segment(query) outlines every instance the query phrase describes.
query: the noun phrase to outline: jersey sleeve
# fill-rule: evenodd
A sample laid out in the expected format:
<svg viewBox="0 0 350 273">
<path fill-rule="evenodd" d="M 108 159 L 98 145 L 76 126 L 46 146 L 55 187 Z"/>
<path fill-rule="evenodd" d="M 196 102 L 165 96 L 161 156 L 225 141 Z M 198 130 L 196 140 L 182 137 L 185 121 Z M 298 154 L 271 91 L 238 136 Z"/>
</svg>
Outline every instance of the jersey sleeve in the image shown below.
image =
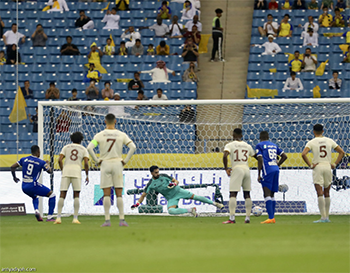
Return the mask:
<svg viewBox="0 0 350 273">
<path fill-rule="evenodd" d="M 230 153 L 229 144 L 226 144 L 224 148 L 224 151 L 226 151 Z"/>
<path fill-rule="evenodd" d="M 124 139 L 123 144 L 125 145 L 129 144 L 131 141 L 132 143 L 132 141 L 126 133 Z"/>
<path fill-rule="evenodd" d="M 145 194 L 146 193 L 149 193 L 151 189 L 150 184 L 151 186 L 152 180 L 152 178 L 148 183 L 144 189 Z"/>
<path fill-rule="evenodd" d="M 250 144 L 248 149 L 249 151 L 249 156 L 254 156 L 255 154 L 255 153 L 251 145 Z"/>
<path fill-rule="evenodd" d="M 259 144 L 257 144 L 256 147 L 256 152 L 257 156 L 262 156 L 262 153 L 261 148 Z"/>
<path fill-rule="evenodd" d="M 22 158 L 16 162 L 21 166 L 23 166 L 23 164 L 24 158 Z"/>
<path fill-rule="evenodd" d="M 345 37 L 346 37 L 347 33 L 347 32 L 348 31 L 344 32 L 342 36 Z"/>
<path fill-rule="evenodd" d="M 173 177 L 170 176 L 166 174 L 161 174 L 160 176 L 164 177 L 170 180 L 169 181 L 169 182 L 173 180 Z"/>
<path fill-rule="evenodd" d="M 45 169 L 43 170 L 48 171 L 50 167 L 49 168 L 49 164 L 43 160 L 41 160 L 41 165 L 42 169 Z"/>
<path fill-rule="evenodd" d="M 93 143 L 96 148 L 99 144 L 99 138 L 98 133 L 97 136 L 96 134 L 91 142 L 92 143 Z"/>
<path fill-rule="evenodd" d="M 277 155 L 281 156 L 284 152 L 278 145 L 277 148 Z"/>
<path fill-rule="evenodd" d="M 61 151 L 60 154 L 64 155 L 65 157 L 66 151 L 66 146 L 64 146 Z"/>
<path fill-rule="evenodd" d="M 305 147 L 306 148 L 310 149 L 311 151 L 311 141 L 307 142 L 307 143 Z"/>
<path fill-rule="evenodd" d="M 331 143 L 332 147 L 331 145 L 332 149 L 334 149 L 339 146 L 335 141 L 331 139 Z"/>
<path fill-rule="evenodd" d="M 84 147 L 84 153 L 83 158 L 86 158 L 84 157 L 89 158 L 89 154 L 87 149 Z"/>
</svg>

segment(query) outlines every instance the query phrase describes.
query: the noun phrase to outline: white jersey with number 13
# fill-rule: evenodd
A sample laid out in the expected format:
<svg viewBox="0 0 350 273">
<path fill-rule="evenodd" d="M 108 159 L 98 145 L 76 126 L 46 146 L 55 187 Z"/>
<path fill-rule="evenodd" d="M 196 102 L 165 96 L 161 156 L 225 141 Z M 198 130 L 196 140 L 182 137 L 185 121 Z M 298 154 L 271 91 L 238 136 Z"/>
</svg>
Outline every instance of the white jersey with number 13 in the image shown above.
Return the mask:
<svg viewBox="0 0 350 273">
<path fill-rule="evenodd" d="M 229 143 L 225 146 L 224 151 L 226 151 L 230 153 L 230 157 L 231 161 L 232 169 L 238 165 L 243 166 L 247 168 L 249 168 L 248 164 L 248 160 L 249 156 L 254 156 L 255 154 L 254 150 L 253 149 L 250 145 L 243 141 L 234 141 Z"/>
</svg>

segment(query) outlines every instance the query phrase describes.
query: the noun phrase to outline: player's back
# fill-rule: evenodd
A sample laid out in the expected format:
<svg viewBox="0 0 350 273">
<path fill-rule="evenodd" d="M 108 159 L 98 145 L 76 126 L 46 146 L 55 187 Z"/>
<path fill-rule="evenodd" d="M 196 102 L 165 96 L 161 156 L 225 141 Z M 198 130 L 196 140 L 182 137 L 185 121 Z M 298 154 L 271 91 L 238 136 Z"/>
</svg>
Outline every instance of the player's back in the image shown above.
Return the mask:
<svg viewBox="0 0 350 273">
<path fill-rule="evenodd" d="M 252 147 L 247 143 L 243 141 L 232 141 L 225 146 L 224 151 L 228 151 L 230 154 L 231 163 L 232 167 L 233 168 L 237 166 L 240 166 L 249 168 L 248 166 L 248 162 L 249 156 L 254 156 L 255 153 Z"/>
<path fill-rule="evenodd" d="M 335 141 L 327 137 L 316 137 L 308 142 L 306 145 L 312 152 L 313 154 L 313 158 L 312 162 L 313 164 L 322 163 L 331 163 L 332 161 L 332 149 L 334 149 L 338 146 Z"/>
<path fill-rule="evenodd" d="M 18 164 L 23 167 L 22 168 L 23 182 L 28 183 L 37 182 L 38 178 L 40 177 L 41 171 L 43 168 L 47 169 L 48 167 L 46 162 L 34 156 L 29 156 L 27 157 L 21 158 L 18 162 Z"/>
<path fill-rule="evenodd" d="M 256 152 L 257 156 L 262 156 L 263 162 L 263 174 L 265 175 L 271 172 L 278 171 L 279 171 L 279 168 L 277 162 L 277 155 L 281 155 L 283 152 L 276 144 L 270 141 L 263 141 L 256 145 Z"/>
<path fill-rule="evenodd" d="M 64 168 L 63 167 L 62 177 L 81 177 L 81 173 L 82 161 L 84 157 L 89 157 L 87 149 L 83 146 L 79 144 L 74 143 L 64 146 L 61 152 L 65 157 Z"/>
<path fill-rule="evenodd" d="M 175 187 L 171 189 L 168 188 L 169 182 L 172 181 L 172 177 L 169 176 L 165 174 L 160 174 L 158 179 L 151 179 L 144 190 L 144 191 L 148 193 L 153 190 L 154 191 L 162 194 L 166 199 L 170 199 L 171 198 L 175 195 L 177 191 L 175 190 L 179 187 Z"/>
<path fill-rule="evenodd" d="M 124 146 L 133 141 L 124 133 L 116 129 L 106 129 L 94 136 L 94 140 L 98 141 L 100 152 L 100 159 L 102 160 L 117 159 L 122 159 L 123 144 Z"/>
</svg>

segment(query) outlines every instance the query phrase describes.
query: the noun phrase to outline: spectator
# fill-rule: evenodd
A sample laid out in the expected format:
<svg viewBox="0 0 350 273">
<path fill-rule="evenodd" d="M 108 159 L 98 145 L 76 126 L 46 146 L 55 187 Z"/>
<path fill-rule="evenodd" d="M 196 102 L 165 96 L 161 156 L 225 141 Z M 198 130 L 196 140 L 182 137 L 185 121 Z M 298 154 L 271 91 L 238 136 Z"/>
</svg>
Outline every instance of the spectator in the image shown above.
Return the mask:
<svg viewBox="0 0 350 273">
<path fill-rule="evenodd" d="M 188 39 L 188 38 L 192 38 L 193 41 L 195 45 L 199 46 L 201 40 L 201 36 L 196 25 L 193 25 L 192 28 L 192 30 L 185 33 L 183 36 L 184 37 Z"/>
<path fill-rule="evenodd" d="M 279 9 L 278 4 L 276 1 L 277 0 L 271 0 L 268 6 L 268 9 L 271 10 L 278 10 Z"/>
<path fill-rule="evenodd" d="M 144 85 L 141 79 L 140 80 L 140 76 L 139 72 L 135 72 L 134 75 L 134 79 L 129 82 L 128 86 L 128 90 L 140 90 L 145 87 L 144 86 Z"/>
<path fill-rule="evenodd" d="M 43 29 L 42 25 L 40 24 L 39 23 L 36 27 L 36 29 L 34 32 L 31 37 L 32 41 L 33 47 L 44 47 L 46 46 L 46 42 L 48 38 Z"/>
<path fill-rule="evenodd" d="M 147 51 L 147 55 L 155 55 L 154 45 L 153 44 L 149 44 L 148 47 Z"/>
<path fill-rule="evenodd" d="M 67 111 L 63 110 L 62 111 L 56 120 L 56 133 L 67 132 L 69 132 L 69 129 L 71 124 L 71 120 L 67 113 Z"/>
<path fill-rule="evenodd" d="M 103 49 L 103 54 L 106 55 L 110 56 L 115 54 L 115 47 L 111 45 L 112 40 L 110 39 L 112 38 L 107 38 L 106 43 L 107 43 L 105 47 Z"/>
<path fill-rule="evenodd" d="M 201 7 L 200 0 L 190 0 L 190 1 L 194 6 L 196 9 L 200 9 Z M 173 0 L 170 2 L 176 2 L 184 4 L 186 0 Z"/>
<path fill-rule="evenodd" d="M 346 38 L 346 43 L 350 44 L 348 43 L 350 43 L 350 31 L 346 31 L 346 32 L 338 34 L 333 34 L 333 37 L 341 37 L 341 36 Z"/>
<path fill-rule="evenodd" d="M 195 110 L 190 107 L 192 106 L 188 105 L 183 109 L 182 109 L 179 115 L 179 121 L 182 122 L 187 123 L 191 123 L 195 122 L 196 116 Z"/>
<path fill-rule="evenodd" d="M 5 28 L 5 24 L 2 20 L 0 16 L 0 37 L 4 36 L 3 35 L 3 29 Z"/>
<path fill-rule="evenodd" d="M 87 29 L 94 29 L 94 23 L 91 19 L 91 18 L 86 15 L 84 10 L 81 10 L 79 14 L 80 14 L 80 17 L 76 20 L 75 25 L 76 28 L 80 28 L 84 30 Z"/>
<path fill-rule="evenodd" d="M 172 23 L 173 24 L 169 25 L 169 34 L 170 38 L 181 38 L 183 37 L 182 33 L 184 30 L 184 26 L 180 23 L 178 23 L 178 16 L 174 14 Z"/>
<path fill-rule="evenodd" d="M 125 10 L 129 10 L 129 0 L 116 0 L 116 7 L 114 7 L 118 10 L 124 11 Z"/>
<path fill-rule="evenodd" d="M 79 101 L 79 99 L 77 97 L 78 92 L 77 89 L 74 88 L 72 91 L 72 97 L 68 98 L 68 101 Z"/>
<path fill-rule="evenodd" d="M 32 116 L 29 112 L 28 115 L 30 123 L 34 124 L 33 125 L 33 129 L 32 132 L 37 133 L 38 131 L 38 107 L 35 108 L 36 114 Z"/>
<path fill-rule="evenodd" d="M 62 46 L 60 51 L 61 53 L 61 55 L 80 55 L 79 49 L 78 49 L 76 45 L 72 44 L 72 37 L 67 35 L 66 40 L 67 43 Z"/>
<path fill-rule="evenodd" d="M 348 51 L 344 54 L 344 58 L 342 62 L 345 63 L 350 63 L 350 44 L 348 47 Z"/>
<path fill-rule="evenodd" d="M 8 50 L 11 49 L 13 44 L 16 44 L 16 46 L 21 38 L 21 43 L 25 43 L 25 40 L 26 36 L 21 33 L 20 34 L 17 30 L 17 24 L 15 23 L 13 23 L 11 27 L 11 30 L 6 31 L 2 36 L 4 44 L 6 45 L 7 54 L 8 54 Z"/>
<path fill-rule="evenodd" d="M 293 28 L 292 24 L 289 23 L 290 16 L 287 14 L 285 14 L 283 18 L 279 27 L 279 37 L 292 37 Z"/>
<path fill-rule="evenodd" d="M 344 1 L 345 0 L 338 0 L 336 6 L 336 8 L 340 9 L 340 11 L 342 11 L 346 9 L 346 5 Z"/>
<path fill-rule="evenodd" d="M 2 50 L 0 52 L 0 65 L 2 65 L 6 64 L 5 52 Z"/>
<path fill-rule="evenodd" d="M 321 6 L 321 10 L 323 10 L 325 6 L 326 7 L 329 9 L 333 10 L 334 8 L 333 4 L 333 0 L 322 0 Z"/>
<path fill-rule="evenodd" d="M 133 26 L 131 26 L 127 29 L 126 29 L 124 33 L 122 33 L 121 38 L 124 39 L 130 39 L 130 41 L 126 43 L 126 47 L 129 48 L 134 46 L 135 44 L 136 39 L 141 39 L 141 37 L 140 33 L 135 31 Z M 129 33 L 129 34 L 126 33 L 130 32 Z"/>
<path fill-rule="evenodd" d="M 306 9 L 305 2 L 305 0 L 295 0 L 293 4 L 292 9 L 296 9 L 294 10 L 300 9 L 304 9 L 302 10 Z"/>
<path fill-rule="evenodd" d="M 294 55 L 294 59 L 289 62 L 289 66 L 292 73 L 292 71 L 296 72 L 300 72 L 301 70 L 302 65 L 302 61 L 299 58 L 300 54 L 299 51 L 295 51 Z"/>
<path fill-rule="evenodd" d="M 119 29 L 119 25 L 120 17 L 121 16 L 117 15 L 117 10 L 116 8 L 112 8 L 112 10 L 107 10 L 106 14 L 103 19 L 102 22 L 104 22 L 107 24 L 102 28 L 105 29 Z"/>
<path fill-rule="evenodd" d="M 169 55 L 170 53 L 170 48 L 166 43 L 165 41 L 161 41 L 159 45 L 156 48 L 157 55 Z"/>
<path fill-rule="evenodd" d="M 199 82 L 199 79 L 195 72 L 197 72 L 196 67 L 194 62 L 191 62 L 189 68 L 185 70 L 183 76 L 182 75 L 182 80 L 185 82 Z"/>
<path fill-rule="evenodd" d="M 54 82 L 50 82 L 50 86 L 46 91 L 46 93 L 45 98 L 48 99 L 59 99 L 60 95 L 60 92 L 58 88 L 57 89 Z"/>
<path fill-rule="evenodd" d="M 322 27 L 330 27 L 333 20 L 333 16 L 330 14 L 328 14 L 328 8 L 329 7 L 325 6 L 323 8 L 323 14 L 320 15 L 318 21 L 318 22 L 321 28 Z"/>
<path fill-rule="evenodd" d="M 331 24 L 332 27 L 345 27 L 345 23 L 346 21 L 345 16 L 340 13 L 340 9 L 339 8 L 335 8 L 334 13 L 335 11 L 335 16 L 333 18 L 333 22 Z"/>
<path fill-rule="evenodd" d="M 316 70 L 316 66 L 318 62 L 317 63 L 317 58 L 316 56 L 312 56 L 312 53 L 310 48 L 306 48 L 302 63 L 302 72 L 315 72 Z"/>
<path fill-rule="evenodd" d="M 169 29 L 167 25 L 163 23 L 162 19 L 161 18 L 157 18 L 157 23 L 149 27 L 142 27 L 138 28 L 141 29 L 139 30 L 146 29 L 154 30 L 156 38 L 157 37 L 165 37 L 166 35 L 169 31 Z"/>
<path fill-rule="evenodd" d="M 222 16 L 223 10 L 219 8 L 215 10 L 216 16 L 213 20 L 212 26 L 212 30 L 213 46 L 211 58 L 210 62 L 214 62 L 216 54 L 217 50 L 219 54 L 219 60 L 223 62 L 225 62 L 225 61 L 222 56 L 223 33 L 223 28 L 221 24 L 220 17 Z"/>
<path fill-rule="evenodd" d="M 187 21 L 185 25 L 185 31 L 192 30 L 193 25 L 196 25 L 199 32 L 202 32 L 202 23 L 197 20 L 199 19 L 198 15 L 196 15 L 194 16 L 192 21 Z"/>
<path fill-rule="evenodd" d="M 102 78 L 101 73 L 97 70 L 95 69 L 95 65 L 94 63 L 90 63 L 89 65 L 89 69 L 83 82 L 88 83 L 93 79 L 97 82 L 99 82 Z"/>
<path fill-rule="evenodd" d="M 51 8 L 46 12 L 58 12 L 69 11 L 68 5 L 67 4 L 65 0 L 49 0 L 47 4 Z"/>
<path fill-rule="evenodd" d="M 267 4 L 266 0 L 255 0 L 254 7 L 255 10 L 266 10 L 267 8 Z"/>
<path fill-rule="evenodd" d="M 190 1 L 186 0 L 188 1 L 185 1 L 185 6 L 183 10 L 182 11 L 182 15 L 181 20 L 192 20 L 193 18 L 196 14 L 196 8 L 192 5 Z"/>
<path fill-rule="evenodd" d="M 170 73 L 174 76 L 176 75 L 174 71 L 167 68 L 166 69 L 166 64 L 164 61 L 160 60 L 156 62 L 156 67 L 151 70 L 146 71 L 142 71 L 139 73 L 151 73 L 152 75 L 152 81 L 150 81 L 151 83 L 160 82 L 171 82 L 169 79 L 168 73 Z"/>
<path fill-rule="evenodd" d="M 338 78 L 338 71 L 333 71 L 333 79 L 332 77 L 329 81 L 329 89 L 341 89 L 342 81 L 342 80 Z"/>
<path fill-rule="evenodd" d="M 317 0 L 311 0 L 311 1 L 308 5 L 308 9 L 311 10 L 318 10 L 319 9 L 318 4 L 316 1 Z"/>
<path fill-rule="evenodd" d="M 136 100 L 148 100 L 148 98 L 144 95 L 144 91 L 143 90 L 139 90 L 138 92 L 138 96 L 137 96 Z"/>
<path fill-rule="evenodd" d="M 116 105 L 112 106 L 109 106 L 108 108 L 108 112 L 113 114 L 117 117 L 118 116 L 130 116 L 130 114 L 129 113 L 125 113 L 125 106 L 124 106 L 122 105 Z M 113 97 L 114 101 L 120 101 L 120 95 L 119 93 L 115 93 Z M 129 108 L 131 106 L 126 106 L 127 107 Z"/>
<path fill-rule="evenodd" d="M 131 51 L 131 55 L 138 56 L 140 56 L 144 54 L 144 48 L 142 44 L 141 45 L 141 41 L 140 39 L 136 39 L 135 44 L 132 48 Z"/>
<path fill-rule="evenodd" d="M 24 87 L 21 88 L 23 94 L 25 99 L 33 99 L 33 91 L 28 87 L 30 87 L 30 83 L 29 80 L 26 80 L 24 83 Z"/>
<path fill-rule="evenodd" d="M 168 100 L 167 96 L 164 94 L 163 95 L 163 90 L 160 88 L 157 89 L 157 94 L 153 96 L 152 100 Z"/>
<path fill-rule="evenodd" d="M 197 59 L 199 55 L 196 45 L 193 42 L 192 38 L 188 38 L 186 43 L 184 47 L 182 55 L 184 63 L 185 62 L 197 62 Z"/>
<path fill-rule="evenodd" d="M 85 92 L 87 100 L 92 100 L 99 99 L 99 91 L 98 87 L 95 86 L 96 82 L 93 78 L 92 80 L 91 78 L 90 85 L 86 87 Z"/>
<path fill-rule="evenodd" d="M 274 37 L 273 35 L 269 35 L 268 37 L 268 41 L 261 45 L 254 44 L 251 46 L 259 46 L 261 49 L 261 47 L 265 47 L 265 52 L 262 53 L 262 55 L 272 55 L 277 54 L 282 51 L 280 47 L 277 43 L 273 42 L 274 41 Z"/>
<path fill-rule="evenodd" d="M 169 6 L 168 8 L 168 2 L 163 0 L 162 5 L 159 9 L 158 7 L 158 13 L 157 18 L 167 19 L 171 19 L 171 10 Z"/>
<path fill-rule="evenodd" d="M 108 81 L 106 81 L 104 85 L 104 87 L 106 88 L 102 89 L 101 94 L 102 92 L 102 98 L 104 99 L 108 98 L 109 99 L 113 99 L 114 97 L 114 90 L 110 88 L 110 82 Z"/>
<path fill-rule="evenodd" d="M 8 49 L 7 60 L 6 64 L 17 64 L 21 63 L 21 57 L 19 51 L 17 56 L 17 48 L 16 44 L 13 44 L 11 49 L 9 51 Z"/>
<path fill-rule="evenodd" d="M 296 73 L 292 71 L 290 74 L 291 77 L 287 78 L 287 79 L 284 85 L 283 90 L 294 90 L 299 91 L 304 89 L 301 80 L 298 78 L 296 78 Z"/>
<path fill-rule="evenodd" d="M 117 55 L 126 56 L 128 55 L 128 48 L 127 50 L 125 41 L 121 41 L 120 44 L 120 46 L 117 51 Z"/>
<path fill-rule="evenodd" d="M 278 23 L 273 21 L 273 17 L 272 14 L 268 14 L 267 17 L 267 21 L 268 22 L 264 23 L 263 27 L 258 27 L 258 30 L 261 36 L 264 37 L 271 35 L 272 35 L 275 37 L 277 37 L 279 26 L 279 24 Z"/>
<path fill-rule="evenodd" d="M 314 33 L 312 28 L 308 29 L 308 30 L 306 35 L 304 35 L 304 39 L 303 46 L 318 46 L 318 33 Z"/>
<path fill-rule="evenodd" d="M 90 67 L 90 63 L 94 63 L 96 71 L 97 69 L 101 74 L 105 74 L 108 72 L 101 66 L 101 62 L 100 59 L 103 55 L 103 52 L 98 48 L 96 43 L 94 42 L 90 45 L 91 50 L 88 55 L 88 60 L 89 64 L 85 65 L 88 67 Z"/>
<path fill-rule="evenodd" d="M 289 0 L 284 0 L 284 3 L 281 4 L 281 9 L 284 10 L 288 10 L 292 9 L 292 5 L 291 5 Z"/>
<path fill-rule="evenodd" d="M 304 30 L 302 33 L 302 37 L 306 34 L 307 34 L 308 29 L 311 28 L 312 28 L 314 33 L 318 33 L 319 27 L 318 23 L 315 23 L 314 20 L 313 16 L 308 16 L 308 22 L 303 26 L 300 24 L 299 23 L 299 27 L 303 27 Z"/>
</svg>

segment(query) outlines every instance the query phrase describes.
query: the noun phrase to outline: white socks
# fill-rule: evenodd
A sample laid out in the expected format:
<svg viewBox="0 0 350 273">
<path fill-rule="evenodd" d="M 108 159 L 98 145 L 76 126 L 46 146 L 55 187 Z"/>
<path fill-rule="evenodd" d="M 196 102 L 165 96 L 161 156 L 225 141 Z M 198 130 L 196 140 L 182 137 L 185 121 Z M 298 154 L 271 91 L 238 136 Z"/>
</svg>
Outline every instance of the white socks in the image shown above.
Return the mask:
<svg viewBox="0 0 350 273">
<path fill-rule="evenodd" d="M 318 204 L 321 216 L 321 219 L 324 220 L 326 219 L 326 211 L 325 200 L 323 196 L 318 196 Z"/>
<path fill-rule="evenodd" d="M 326 219 L 329 219 L 329 215 L 330 207 L 331 202 L 330 197 L 325 197 L 325 213 Z"/>
<path fill-rule="evenodd" d="M 104 196 L 103 200 L 103 204 L 105 213 L 105 221 L 110 220 L 110 213 L 111 201 L 111 197 L 109 196 Z"/>
<path fill-rule="evenodd" d="M 121 197 L 117 197 L 117 205 L 119 212 L 119 218 L 120 220 L 124 220 L 124 209 L 123 198 Z"/>
<path fill-rule="evenodd" d="M 78 214 L 80 205 L 79 198 L 80 197 L 76 197 L 75 199 L 74 197 L 74 219 L 78 219 Z"/>
<path fill-rule="evenodd" d="M 64 198 L 60 197 L 58 202 L 57 209 L 58 214 L 57 212 L 57 218 L 61 218 L 62 211 L 64 204 Z"/>
<path fill-rule="evenodd" d="M 250 216 L 252 208 L 252 202 L 251 198 L 246 198 L 245 200 L 246 216 L 245 220 L 250 220 Z"/>
<path fill-rule="evenodd" d="M 236 220 L 235 219 L 236 204 L 237 205 L 236 197 L 230 197 L 229 202 L 230 219 L 232 221 Z"/>
</svg>

